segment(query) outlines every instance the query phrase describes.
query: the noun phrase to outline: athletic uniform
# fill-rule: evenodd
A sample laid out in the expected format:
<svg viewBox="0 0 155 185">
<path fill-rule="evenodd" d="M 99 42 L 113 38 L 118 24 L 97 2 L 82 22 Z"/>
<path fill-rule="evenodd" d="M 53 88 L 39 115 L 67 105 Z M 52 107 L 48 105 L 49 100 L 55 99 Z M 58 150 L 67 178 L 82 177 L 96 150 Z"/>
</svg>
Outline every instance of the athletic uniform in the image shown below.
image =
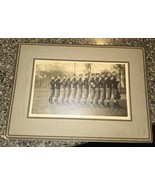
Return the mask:
<svg viewBox="0 0 155 185">
<path fill-rule="evenodd" d="M 89 83 L 88 78 L 85 78 L 83 82 L 83 100 L 85 104 L 86 102 L 88 97 L 89 91 Z"/>
<path fill-rule="evenodd" d="M 53 99 L 55 91 L 55 80 L 51 80 L 50 84 L 51 86 L 51 94 L 49 98 L 49 102 L 52 104 L 53 103 Z"/>
<path fill-rule="evenodd" d="M 109 100 L 111 99 L 112 87 L 112 81 L 110 77 L 107 77 L 106 81 L 105 79 L 106 89 L 106 99 Z"/>
<path fill-rule="evenodd" d="M 89 82 L 89 103 L 92 104 L 93 102 L 94 97 L 95 93 L 95 79 L 93 78 L 91 78 Z"/>
<path fill-rule="evenodd" d="M 107 77 L 106 81 L 105 79 L 106 89 L 106 97 L 107 107 L 110 107 L 109 100 L 110 102 L 112 91 L 112 81 L 110 77 Z"/>
<path fill-rule="evenodd" d="M 100 82 L 99 78 L 95 78 L 95 89 L 94 100 L 94 104 L 97 105 L 98 103 L 99 98 L 100 94 L 100 90 L 99 86 Z"/>
<path fill-rule="evenodd" d="M 120 93 L 118 87 L 119 81 L 116 80 L 116 77 L 113 77 L 112 81 L 112 85 L 113 91 L 111 92 L 113 92 L 114 106 L 117 106 L 115 105 L 119 106 L 119 104 L 118 100 L 121 98 Z"/>
<path fill-rule="evenodd" d="M 77 82 L 76 78 L 73 78 L 71 81 L 71 96 L 70 96 L 72 104 L 74 102 L 75 102 L 76 95 L 77 91 Z"/>
<path fill-rule="evenodd" d="M 71 81 L 69 77 L 66 81 L 66 85 L 65 94 L 65 102 L 68 103 L 69 102 L 69 98 L 71 93 Z"/>
<path fill-rule="evenodd" d="M 82 97 L 82 89 L 83 85 L 82 78 L 79 78 L 77 81 L 77 89 L 76 100 L 77 104 L 78 102 L 79 104 Z"/>
<path fill-rule="evenodd" d="M 65 99 L 65 92 L 66 84 L 66 80 L 64 78 L 61 82 L 60 89 L 60 98 L 59 98 L 61 103 L 63 103 Z"/>
<path fill-rule="evenodd" d="M 104 101 L 106 98 L 106 89 L 105 78 L 102 77 L 100 80 L 99 84 L 100 90 L 100 94 L 99 103 L 102 105 L 104 105 Z"/>
<path fill-rule="evenodd" d="M 56 79 L 58 80 L 55 80 L 55 90 L 54 99 L 54 103 L 58 103 L 58 99 L 60 95 L 60 88 L 61 82 L 60 84 L 60 79 Z"/>
</svg>

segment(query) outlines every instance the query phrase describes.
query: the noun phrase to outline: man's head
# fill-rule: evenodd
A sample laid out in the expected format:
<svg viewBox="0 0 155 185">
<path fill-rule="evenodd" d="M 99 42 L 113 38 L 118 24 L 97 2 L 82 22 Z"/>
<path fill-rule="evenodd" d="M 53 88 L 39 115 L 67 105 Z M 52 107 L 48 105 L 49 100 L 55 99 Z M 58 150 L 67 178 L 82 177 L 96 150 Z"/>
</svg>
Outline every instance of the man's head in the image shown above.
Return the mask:
<svg viewBox="0 0 155 185">
<path fill-rule="evenodd" d="M 50 77 L 53 79 L 51 80 L 54 80 L 54 76 Z"/>
<path fill-rule="evenodd" d="M 59 74 L 57 77 L 59 80 L 61 78 Z"/>
<path fill-rule="evenodd" d="M 70 79 L 70 75 L 67 75 L 67 79 Z"/>
<path fill-rule="evenodd" d="M 66 75 L 64 75 L 63 77 L 64 81 L 66 79 Z"/>
<path fill-rule="evenodd" d="M 107 75 L 109 77 L 111 77 L 111 73 L 109 71 Z"/>
<path fill-rule="evenodd" d="M 100 74 L 98 73 L 96 73 L 96 78 L 100 78 Z"/>
<path fill-rule="evenodd" d="M 73 78 L 76 78 L 76 76 L 77 75 L 73 74 Z"/>
<path fill-rule="evenodd" d="M 105 73 L 101 73 L 101 77 L 104 78 L 105 77 Z"/>
<path fill-rule="evenodd" d="M 79 74 L 79 78 L 82 78 L 83 76 L 83 74 Z"/>
</svg>

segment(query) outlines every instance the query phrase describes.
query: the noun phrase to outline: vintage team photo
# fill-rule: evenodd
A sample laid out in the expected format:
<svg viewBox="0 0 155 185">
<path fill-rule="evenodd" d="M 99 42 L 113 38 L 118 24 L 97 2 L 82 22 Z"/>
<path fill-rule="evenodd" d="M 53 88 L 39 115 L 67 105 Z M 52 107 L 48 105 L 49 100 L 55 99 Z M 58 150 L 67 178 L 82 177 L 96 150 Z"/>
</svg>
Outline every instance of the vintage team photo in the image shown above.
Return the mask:
<svg viewBox="0 0 155 185">
<path fill-rule="evenodd" d="M 69 118 L 86 119 L 127 120 L 131 120 L 130 101 L 129 74 L 129 67 L 127 62 L 122 62 L 80 61 L 73 61 L 51 60 L 45 60 L 35 59 L 34 64 L 32 85 L 31 92 L 28 117 L 59 118 Z"/>
</svg>

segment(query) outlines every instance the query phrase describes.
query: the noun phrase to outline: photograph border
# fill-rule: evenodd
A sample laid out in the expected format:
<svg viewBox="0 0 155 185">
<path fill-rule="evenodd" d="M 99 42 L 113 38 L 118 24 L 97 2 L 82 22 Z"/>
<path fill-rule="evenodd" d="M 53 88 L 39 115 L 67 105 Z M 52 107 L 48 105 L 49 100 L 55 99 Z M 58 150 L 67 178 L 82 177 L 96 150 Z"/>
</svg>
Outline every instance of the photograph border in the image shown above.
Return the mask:
<svg viewBox="0 0 155 185">
<path fill-rule="evenodd" d="M 13 82 L 12 91 L 9 109 L 8 114 L 7 124 L 6 137 L 12 139 L 22 139 L 26 140 L 35 139 L 45 139 L 50 140 L 48 139 L 61 140 L 72 140 L 85 141 L 104 142 L 123 142 L 130 143 L 128 142 L 137 143 L 149 143 L 153 141 L 153 134 L 151 120 L 151 115 L 149 111 L 149 102 L 148 89 L 146 65 L 146 60 L 145 49 L 144 47 L 130 46 L 124 46 L 110 45 L 106 45 L 86 44 L 79 45 L 65 44 L 58 44 L 38 43 L 30 43 L 20 42 L 18 46 L 18 52 L 16 58 L 15 70 Z M 122 138 L 108 137 L 82 137 L 62 136 L 54 136 L 28 135 L 12 135 L 9 133 L 10 127 L 10 123 L 11 119 L 12 109 L 14 98 L 16 86 L 17 77 L 19 62 L 19 60 L 21 48 L 22 45 L 26 45 L 43 46 L 53 46 L 78 47 L 84 47 L 103 48 L 108 48 L 137 49 L 141 49 L 143 54 L 143 67 L 144 77 L 145 93 L 147 112 L 147 119 L 148 123 L 147 125 L 149 133 L 149 137 L 148 139 L 144 138 L 126 138 L 120 137 Z"/>
<path fill-rule="evenodd" d="M 131 95 L 130 72 L 130 62 L 128 61 L 105 61 L 89 60 L 80 60 L 60 59 L 52 59 L 38 58 L 34 58 L 33 61 L 33 65 L 31 77 L 31 86 L 29 96 L 29 101 L 28 105 L 27 118 L 31 118 L 48 119 L 62 119 L 85 120 L 98 120 L 104 121 L 102 120 L 111 121 L 127 121 L 131 122 L 132 120 L 132 112 L 131 99 Z M 128 87 L 126 85 L 126 92 L 128 88 L 128 95 L 129 100 L 127 102 L 127 108 L 128 112 L 127 113 L 131 114 L 128 116 L 124 116 L 124 118 L 128 118 L 129 116 L 129 119 L 124 119 L 123 120 L 123 116 L 118 116 L 122 118 L 122 119 L 116 119 L 117 115 L 116 117 L 115 115 L 114 118 L 95 118 L 97 116 L 94 116 L 94 118 L 90 118 L 89 119 L 89 115 L 87 116 L 88 118 L 82 117 L 80 119 L 80 115 L 76 115 L 72 117 L 63 117 L 64 115 L 60 117 L 59 116 L 61 115 L 53 116 L 55 117 L 48 116 L 44 117 L 36 116 L 30 116 L 30 108 L 31 100 L 33 103 L 33 96 L 32 98 L 33 92 L 31 91 L 35 90 L 33 88 L 35 81 L 35 69 L 34 71 L 35 65 L 35 60 L 57 61 L 80 62 L 90 62 L 105 63 L 103 62 L 108 63 L 113 64 L 111 63 L 117 64 L 117 62 L 120 64 L 120 63 L 124 64 L 128 64 L 127 72 L 128 74 L 128 79 L 126 79 L 126 83 L 128 80 Z M 108 117 L 113 117 L 113 116 L 105 116 Z M 125 72 L 125 76 L 127 75 Z M 31 109 L 32 111 L 32 106 Z"/>
</svg>

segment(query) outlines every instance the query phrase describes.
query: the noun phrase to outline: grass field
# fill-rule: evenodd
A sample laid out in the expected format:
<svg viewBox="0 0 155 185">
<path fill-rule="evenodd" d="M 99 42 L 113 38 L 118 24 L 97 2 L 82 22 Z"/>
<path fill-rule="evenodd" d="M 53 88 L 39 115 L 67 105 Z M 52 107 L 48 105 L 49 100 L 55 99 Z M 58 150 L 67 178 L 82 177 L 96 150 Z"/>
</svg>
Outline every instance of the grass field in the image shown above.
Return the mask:
<svg viewBox="0 0 155 185">
<path fill-rule="evenodd" d="M 92 107 L 88 105 L 80 104 L 81 105 L 73 104 L 50 104 L 49 102 L 50 90 L 48 89 L 35 89 L 34 91 L 34 95 L 32 111 L 33 114 L 50 114 L 58 115 L 56 114 L 71 115 L 78 115 L 104 116 L 127 116 L 127 112 L 126 95 L 121 95 L 120 105 L 121 107 L 114 108 L 113 106 L 113 102 L 111 99 L 110 103 L 111 107 L 110 108 L 106 107 Z"/>
</svg>

